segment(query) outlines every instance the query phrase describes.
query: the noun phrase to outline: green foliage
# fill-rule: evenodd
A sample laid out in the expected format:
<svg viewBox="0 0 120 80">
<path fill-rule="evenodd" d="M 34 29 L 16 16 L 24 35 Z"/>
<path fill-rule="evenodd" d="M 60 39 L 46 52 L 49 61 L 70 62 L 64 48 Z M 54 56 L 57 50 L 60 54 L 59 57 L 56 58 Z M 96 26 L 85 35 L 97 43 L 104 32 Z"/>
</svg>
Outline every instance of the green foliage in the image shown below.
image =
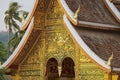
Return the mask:
<svg viewBox="0 0 120 80">
<path fill-rule="evenodd" d="M 6 50 L 4 45 L 1 41 L 0 43 L 0 61 L 3 62 L 6 60 L 7 50 Z"/>
<path fill-rule="evenodd" d="M 14 34 L 14 36 L 9 42 L 9 43 L 12 47 L 11 48 L 12 53 L 18 45 L 22 38 L 25 32 L 26 31 L 20 30 L 18 31 Z"/>
<path fill-rule="evenodd" d="M 20 31 L 20 28 L 18 24 L 15 22 L 17 21 L 22 23 L 24 20 L 24 18 L 25 20 L 28 15 L 28 12 L 21 10 L 18 9 L 22 6 L 18 5 L 18 3 L 16 2 L 12 2 L 12 4 L 11 2 L 7 11 L 6 9 L 5 15 L 6 15 L 4 19 L 5 25 L 6 23 L 6 27 L 8 30 L 8 53 L 9 55 L 11 50 L 13 52 L 15 48 L 16 48 L 22 37 L 24 33 L 21 29 Z M 14 36 L 11 40 L 10 38 L 10 34 L 11 32 L 15 32 Z"/>
<path fill-rule="evenodd" d="M 0 70 L 0 80 L 5 80 L 4 76 L 6 71 L 6 69 L 2 68 Z"/>
<path fill-rule="evenodd" d="M 21 13 L 23 18 L 26 19 L 29 13 L 30 12 L 28 12 L 21 10 L 20 13 Z"/>
<path fill-rule="evenodd" d="M 0 42 L 4 43 L 6 45 L 7 44 L 7 40 L 8 34 L 7 32 L 0 32 Z"/>
<path fill-rule="evenodd" d="M 19 8 L 22 6 L 19 6 L 17 2 L 12 2 L 12 4 L 11 2 L 7 11 L 6 9 L 5 15 L 6 15 L 4 19 L 4 21 L 6 25 L 6 26 L 10 32 L 13 32 L 13 28 L 15 30 L 20 30 L 20 29 L 15 20 L 19 21 L 20 23 L 22 21 L 20 17 L 19 16 Z"/>
<path fill-rule="evenodd" d="M 10 72 L 10 69 L 0 68 L 0 80 L 6 80 L 10 79 L 11 80 L 6 74 L 6 73 Z"/>
<path fill-rule="evenodd" d="M 27 17 L 28 13 L 28 12 L 21 10 L 18 9 L 22 6 L 18 5 L 18 3 L 16 2 L 12 2 L 12 4 L 11 2 L 7 11 L 6 9 L 5 15 L 6 15 L 4 19 L 4 21 L 6 25 L 6 27 L 7 27 L 9 31 L 13 32 L 19 30 L 20 30 L 20 28 L 18 24 L 17 25 L 16 21 L 22 22 L 22 18 L 26 19 L 25 18 Z M 21 15 L 23 16 L 20 16 Z"/>
</svg>

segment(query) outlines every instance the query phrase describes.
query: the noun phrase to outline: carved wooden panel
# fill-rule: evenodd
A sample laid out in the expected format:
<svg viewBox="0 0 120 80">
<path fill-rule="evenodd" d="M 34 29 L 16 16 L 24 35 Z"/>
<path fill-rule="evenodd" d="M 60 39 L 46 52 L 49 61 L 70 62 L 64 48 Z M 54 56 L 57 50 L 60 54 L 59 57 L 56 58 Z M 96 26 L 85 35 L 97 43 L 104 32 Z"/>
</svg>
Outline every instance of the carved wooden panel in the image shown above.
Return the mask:
<svg viewBox="0 0 120 80">
<path fill-rule="evenodd" d="M 79 75 L 79 79 L 84 80 L 104 80 L 104 75 L 105 73 L 100 69 L 93 63 L 92 63 L 90 59 L 88 59 L 82 52 L 81 52 L 80 56 L 81 54 L 80 59 L 80 65 L 79 63 L 80 67 L 79 69 L 80 69 Z"/>
<path fill-rule="evenodd" d="M 45 13 L 40 12 L 36 12 L 35 15 L 34 20 L 35 18 L 34 23 L 35 24 L 34 28 L 38 28 L 42 30 L 43 30 L 45 21 L 45 16 L 44 18 L 45 14 Z"/>
<path fill-rule="evenodd" d="M 43 65 L 43 60 L 44 46 L 44 40 L 42 33 L 40 34 L 38 39 L 36 39 L 36 41 L 29 53 L 25 58 L 22 63 L 19 67 L 19 73 L 21 80 L 40 80 L 41 78 L 42 75 L 43 77 L 43 70 L 42 72 L 43 68 L 41 66 Z M 42 37 L 43 39 L 41 39 Z M 42 70 L 40 69 L 42 68 Z"/>
</svg>

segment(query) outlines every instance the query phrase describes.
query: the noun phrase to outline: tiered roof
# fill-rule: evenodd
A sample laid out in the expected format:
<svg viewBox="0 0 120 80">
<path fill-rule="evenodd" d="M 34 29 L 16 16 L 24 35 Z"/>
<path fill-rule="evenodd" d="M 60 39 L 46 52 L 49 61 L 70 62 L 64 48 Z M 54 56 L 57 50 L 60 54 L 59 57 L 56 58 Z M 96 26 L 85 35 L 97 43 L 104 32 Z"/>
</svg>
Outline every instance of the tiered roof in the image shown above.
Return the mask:
<svg viewBox="0 0 120 80">
<path fill-rule="evenodd" d="M 76 41 L 80 47 L 86 54 L 89 58 L 90 58 L 98 65 L 103 69 L 109 72 L 110 70 L 111 72 L 111 67 L 113 68 L 112 70 L 114 71 L 120 71 L 120 58 L 119 60 L 120 54 L 120 26 L 119 19 L 120 17 L 119 6 L 118 4 L 116 8 L 116 4 L 113 3 L 108 0 L 74 0 L 60 0 L 59 2 L 62 6 L 66 14 L 65 15 L 67 16 L 64 16 L 64 21 L 72 36 Z M 113 54 L 114 55 L 112 61 L 111 66 L 108 66 L 107 63 L 108 59 Z M 76 19 L 75 20 L 74 15 L 79 6 L 80 6 L 80 10 L 78 14 L 78 18 Z"/>
</svg>

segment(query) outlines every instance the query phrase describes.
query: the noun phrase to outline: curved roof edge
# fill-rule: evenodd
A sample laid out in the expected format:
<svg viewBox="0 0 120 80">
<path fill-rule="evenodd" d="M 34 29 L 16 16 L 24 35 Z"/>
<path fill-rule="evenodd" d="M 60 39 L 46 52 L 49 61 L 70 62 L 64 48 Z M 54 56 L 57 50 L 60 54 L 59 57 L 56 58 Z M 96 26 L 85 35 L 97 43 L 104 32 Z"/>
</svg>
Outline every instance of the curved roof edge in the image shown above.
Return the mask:
<svg viewBox="0 0 120 80">
<path fill-rule="evenodd" d="M 29 13 L 22 26 L 22 30 L 25 30 L 28 26 L 33 16 L 38 4 L 39 0 L 35 0 L 34 3 L 34 5 L 32 9 Z"/>
<path fill-rule="evenodd" d="M 71 35 L 75 41 L 76 41 L 79 46 L 86 54 L 85 55 L 89 57 L 93 62 L 99 66 L 99 67 L 107 72 L 110 72 L 111 70 L 110 66 L 107 66 L 106 61 L 105 61 L 95 54 L 87 45 L 78 34 L 75 30 L 74 28 L 65 15 L 64 16 L 64 22 L 68 31 L 72 34 Z M 114 68 L 114 70 L 118 70 L 117 69 Z M 118 71 L 119 70 L 120 70 L 119 68 Z"/>
<path fill-rule="evenodd" d="M 59 3 L 63 9 L 65 13 L 68 18 L 74 25 L 78 26 L 82 26 L 92 28 L 100 29 L 107 30 L 111 30 L 120 31 L 120 27 L 118 26 L 107 24 L 98 23 L 90 22 L 83 21 L 79 21 L 72 16 L 74 16 L 74 12 L 70 9 L 65 1 L 66 0 L 58 0 Z"/>
<path fill-rule="evenodd" d="M 103 0 L 106 6 L 111 13 L 120 24 L 120 12 L 119 11 L 112 2 L 109 1 L 111 0 Z"/>
<path fill-rule="evenodd" d="M 0 66 L 0 68 L 4 67 L 7 68 L 15 61 L 13 60 L 17 60 L 16 59 L 20 53 L 20 52 L 23 48 L 25 45 L 25 44 L 27 41 L 30 35 L 32 30 L 33 30 L 34 20 L 34 18 L 32 18 L 32 19 L 28 27 L 28 28 L 25 33 L 22 39 L 17 47 L 13 53 L 7 60 L 7 61 L 4 62 L 2 66 Z"/>
<path fill-rule="evenodd" d="M 65 1 L 66 0 L 58 0 L 59 3 L 63 9 L 68 18 L 69 18 L 74 25 L 77 25 L 78 24 L 77 19 L 74 18 L 73 15 L 74 17 L 74 12 L 72 12 L 72 11 L 68 6 Z"/>
</svg>

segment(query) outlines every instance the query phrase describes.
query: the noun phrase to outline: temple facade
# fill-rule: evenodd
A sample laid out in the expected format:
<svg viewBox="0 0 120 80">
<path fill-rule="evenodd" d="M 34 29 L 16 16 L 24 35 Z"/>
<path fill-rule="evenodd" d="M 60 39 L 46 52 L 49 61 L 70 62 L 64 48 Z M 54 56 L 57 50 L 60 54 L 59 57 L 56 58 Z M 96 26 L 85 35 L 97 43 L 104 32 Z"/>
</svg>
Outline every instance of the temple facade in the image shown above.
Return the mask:
<svg viewBox="0 0 120 80">
<path fill-rule="evenodd" d="M 33 9 L 31 15 L 30 15 L 28 20 L 24 26 L 23 27 L 24 30 L 26 30 L 25 34 L 23 38 L 16 49 L 10 57 L 2 66 L 11 69 L 10 74 L 12 79 L 15 80 L 120 80 L 119 78 L 120 68 L 120 58 L 119 60 L 120 54 L 120 14 L 119 12 L 120 8 L 119 4 L 114 3 L 109 0 L 34 0 L 36 1 Z"/>
</svg>

